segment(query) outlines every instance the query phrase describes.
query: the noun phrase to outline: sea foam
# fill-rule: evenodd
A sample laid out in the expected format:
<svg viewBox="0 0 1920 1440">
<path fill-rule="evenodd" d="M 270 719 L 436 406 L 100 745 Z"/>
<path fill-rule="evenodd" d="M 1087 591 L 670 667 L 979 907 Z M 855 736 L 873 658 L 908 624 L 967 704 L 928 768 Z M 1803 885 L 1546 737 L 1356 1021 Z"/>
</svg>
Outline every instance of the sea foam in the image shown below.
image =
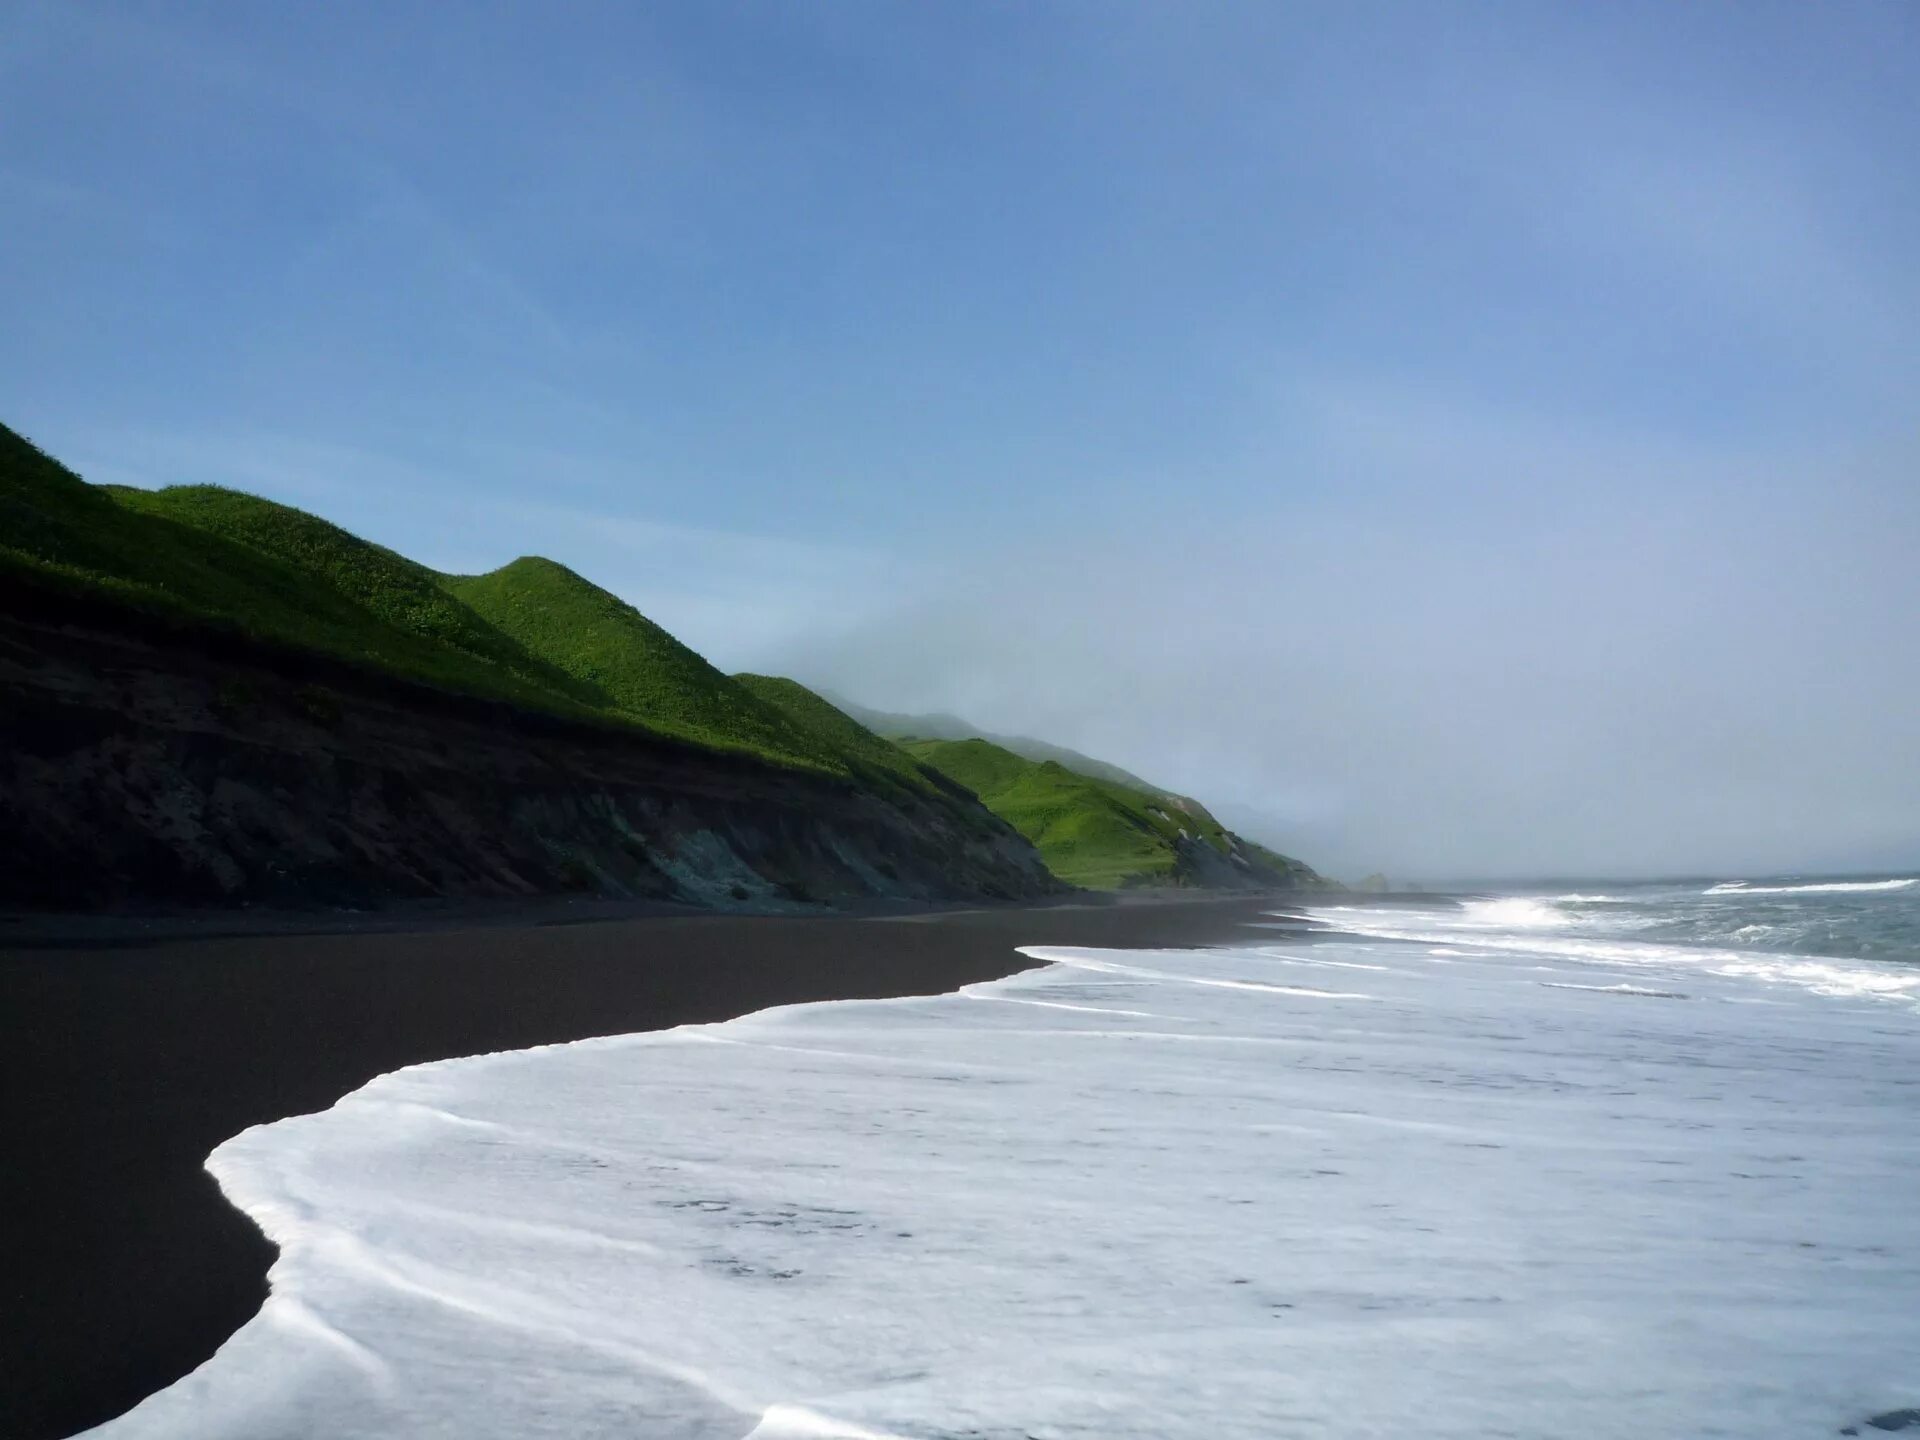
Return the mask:
<svg viewBox="0 0 1920 1440">
<path fill-rule="evenodd" d="M 1758 885 L 1743 881 L 1727 882 L 1710 887 L 1702 894 L 1743 896 L 1752 895 L 1870 893 L 1906 890 L 1920 883 L 1920 876 L 1872 881 L 1840 881 L 1777 885 Z"/>
<path fill-rule="evenodd" d="M 1737 948 L 1711 943 L 1672 943 L 1634 938 L 1630 927 L 1646 924 L 1644 917 L 1621 917 L 1577 933 L 1562 933 L 1575 925 L 1575 917 L 1544 900 L 1469 902 L 1458 909 L 1370 909 L 1348 906 L 1327 907 L 1312 912 L 1339 929 L 1388 940 L 1445 944 L 1467 942 L 1480 953 L 1538 957 L 1584 965 L 1658 971 L 1676 977 L 1699 972 L 1793 986 L 1829 996 L 1876 997 L 1912 1005 L 1920 1004 L 1920 966 L 1859 958 Z M 1758 939 L 1780 928 L 1745 925 L 1734 930 L 1729 938 Z M 1506 929 L 1492 916 L 1510 917 Z"/>
<path fill-rule="evenodd" d="M 1471 924 L 1472 951 L 1375 941 L 1194 951 L 1032 950 L 1049 967 L 943 998 L 800 1006 L 715 1025 L 426 1065 L 384 1076 L 326 1111 L 246 1131 L 210 1162 L 225 1191 L 281 1245 L 268 1306 L 199 1371 L 99 1432 L 110 1437 L 741 1437 L 990 1437 L 995 1440 L 1548 1435 L 1812 1436 L 1919 1399 L 1920 1024 L 1903 1008 L 1694 967 L 1674 1001 L 1559 951 L 1482 951 L 1491 929 Z"/>
</svg>

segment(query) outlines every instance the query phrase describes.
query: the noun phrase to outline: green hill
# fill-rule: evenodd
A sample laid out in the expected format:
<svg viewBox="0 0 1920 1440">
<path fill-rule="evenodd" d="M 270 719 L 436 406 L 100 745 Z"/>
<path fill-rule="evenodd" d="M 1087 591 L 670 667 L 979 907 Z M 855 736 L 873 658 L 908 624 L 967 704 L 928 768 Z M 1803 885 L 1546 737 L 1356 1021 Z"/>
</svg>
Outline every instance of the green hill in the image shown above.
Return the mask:
<svg viewBox="0 0 1920 1440">
<path fill-rule="evenodd" d="M 11 430 L 0 425 L 0 574 L 32 588 L 109 602 L 177 622 L 208 625 L 370 666 L 450 689 L 576 713 L 584 702 L 533 676 L 395 623 L 333 584 L 315 584 L 312 572 L 274 552 L 241 538 L 243 530 L 260 528 L 254 515 L 245 524 L 213 525 L 223 506 L 209 501 L 188 503 L 175 515 L 164 491 L 156 494 L 89 485 Z M 214 490 L 243 511 L 252 498 Z M 285 507 L 270 506 L 281 515 L 321 525 Z"/>
<path fill-rule="evenodd" d="M 740 673 L 733 678 L 761 700 L 781 712 L 820 747 L 845 760 L 856 775 L 872 787 L 904 803 L 931 800 L 943 808 L 952 809 L 956 800 L 961 802 L 956 813 L 961 817 L 988 815 L 969 788 L 877 734 L 821 696 L 789 678 Z"/>
<path fill-rule="evenodd" d="M 900 747 L 958 781 L 1035 844 L 1049 869 L 1068 882 L 1096 890 L 1151 885 L 1254 883 L 1262 879 L 1285 880 L 1282 864 L 1311 875 L 1305 868 L 1238 839 L 1198 807 L 1190 814 L 1171 807 L 1165 797 L 1074 771 L 1056 761 L 1032 761 L 988 740 L 905 739 Z"/>
<path fill-rule="evenodd" d="M 481 577 L 448 577 L 290 506 L 214 486 L 186 486 L 152 491 L 90 485 L 11 430 L 0 425 L 0 575 L 40 591 L 88 597 L 191 625 L 206 625 L 363 665 L 432 686 L 574 717 L 625 725 L 719 750 L 741 752 L 784 766 L 846 775 L 849 764 L 623 602 L 554 562 L 527 557 Z"/>
<path fill-rule="evenodd" d="M 523 557 L 484 575 L 441 579 L 446 588 L 492 625 L 565 674 L 604 693 L 616 708 L 653 729 L 719 748 L 746 750 L 782 763 L 845 773 L 845 758 L 798 729 L 790 720 L 623 601 L 558 563 L 538 557 Z"/>
<path fill-rule="evenodd" d="M 481 616 L 448 589 L 447 577 L 306 512 L 258 497 L 213 486 L 177 486 L 155 491 L 105 487 L 115 502 L 130 511 L 174 521 L 281 561 L 357 604 L 380 625 L 405 633 L 434 648 L 438 665 L 460 683 L 494 687 L 517 698 L 561 699 L 575 706 L 604 711 L 622 708 L 603 689 L 543 660 Z"/>
<path fill-rule="evenodd" d="M 1073 772 L 1152 795 L 1158 795 L 1184 808 L 1197 803 L 1164 789 L 1120 767 L 1069 748 L 1031 737 L 993 733 L 949 713 L 914 714 L 874 711 L 851 703 L 837 702 L 850 715 L 876 733 L 893 740 L 918 739 L 964 740 L 984 739 L 1023 758 L 1040 763 L 1052 761 Z"/>
<path fill-rule="evenodd" d="M 896 775 L 917 789 L 937 788 L 937 774 L 915 760 L 898 746 L 885 740 L 805 686 L 784 677 L 742 673 L 730 678 L 758 701 L 781 714 L 793 726 L 823 750 Z"/>
<path fill-rule="evenodd" d="M 1093 790 L 1078 792 L 1076 825 L 1107 834 L 1107 839 L 1068 835 L 1062 819 L 1046 821 L 1061 862 L 1071 869 L 1085 865 L 1087 856 L 1099 856 L 1086 873 L 1123 876 L 1122 884 L 1219 883 L 1252 879 L 1309 888 L 1327 888 L 1331 883 L 1299 861 L 1231 832 L 1199 800 L 1159 787 L 1119 766 L 1044 740 L 981 731 L 962 718 L 948 713 L 913 714 L 875 711 L 844 700 L 838 704 L 863 725 L 925 759 L 932 759 L 931 746 L 940 742 L 977 741 L 1040 768 L 1051 765 L 1097 784 Z M 1039 816 L 1061 816 L 1062 798 L 1073 789 L 1056 780 L 1047 783 L 1048 802 L 1036 810 L 1031 803 L 1037 780 L 999 804 L 970 780 L 962 780 L 1038 845 Z M 979 763 L 976 752 L 943 751 L 942 767 L 951 763 L 963 771 Z M 989 774 L 974 774 L 984 784 L 1011 784 L 1004 759 Z M 1124 832 L 1092 819 L 1095 813 L 1126 816 Z M 1202 843 L 1220 858 L 1216 864 L 1188 841 Z M 1108 881 L 1074 880 L 1101 889 Z M 1025 810 L 1027 825 L 1014 811 Z M 1143 839 L 1149 829 L 1157 839 Z"/>
</svg>

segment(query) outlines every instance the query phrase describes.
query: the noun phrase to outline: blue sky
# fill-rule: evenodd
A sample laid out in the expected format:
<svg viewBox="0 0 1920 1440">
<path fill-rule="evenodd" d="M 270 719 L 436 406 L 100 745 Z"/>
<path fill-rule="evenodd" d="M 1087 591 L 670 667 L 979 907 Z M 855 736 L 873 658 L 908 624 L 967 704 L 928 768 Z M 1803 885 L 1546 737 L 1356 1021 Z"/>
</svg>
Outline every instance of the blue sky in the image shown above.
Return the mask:
<svg viewBox="0 0 1920 1440">
<path fill-rule="evenodd" d="M 887 707 L 945 706 L 1087 746 L 1214 799 L 1232 791 L 1340 860 L 1425 870 L 1899 863 L 1920 859 L 1915 653 L 1912 549 L 1920 534 L 1920 11 L 1909 5 L 1437 4 L 100 5 L 68 1 L 0 12 L 0 178 L 8 197 L 0 296 L 5 418 L 95 480 L 227 482 L 306 506 L 439 566 L 479 570 L 539 550 L 609 584 L 723 664 L 786 669 Z M 1814 748 L 1854 761 L 1822 768 L 1777 787 Z"/>
</svg>

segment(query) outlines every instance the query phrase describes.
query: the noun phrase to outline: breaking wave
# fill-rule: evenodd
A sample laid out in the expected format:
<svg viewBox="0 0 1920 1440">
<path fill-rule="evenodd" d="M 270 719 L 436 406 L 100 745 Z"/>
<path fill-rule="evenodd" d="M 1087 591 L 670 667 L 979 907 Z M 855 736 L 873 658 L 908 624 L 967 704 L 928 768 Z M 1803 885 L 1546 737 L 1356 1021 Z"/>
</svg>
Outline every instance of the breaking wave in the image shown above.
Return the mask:
<svg viewBox="0 0 1920 1440">
<path fill-rule="evenodd" d="M 1556 908 L 1552 902 L 1522 897 L 1509 897 L 1499 899 L 1467 901 L 1462 908 L 1461 925 L 1477 929 L 1521 929 L 1526 930 L 1558 928 L 1571 923 L 1571 918 Z"/>
<path fill-rule="evenodd" d="M 1911 963 L 1910 927 L 1902 915 L 1878 929 L 1818 914 L 1796 915 L 1788 922 L 1725 916 L 1724 907 L 1692 911 L 1677 903 L 1651 902 L 1584 917 L 1544 900 L 1517 897 L 1464 902 L 1458 909 L 1373 909 L 1362 906 L 1331 907 L 1314 912 L 1346 932 L 1446 947 L 1463 944 L 1482 954 L 1530 955 L 1578 964 L 1680 976 L 1701 972 L 1791 986 L 1824 995 L 1920 1002 L 1920 966 Z M 1856 955 L 1803 950 L 1799 945 L 1836 940 Z"/>
<path fill-rule="evenodd" d="M 1733 881 L 1715 885 L 1701 893 L 1708 895 L 1770 895 L 1811 893 L 1866 893 L 1900 891 L 1920 883 L 1920 876 L 1874 881 L 1823 882 L 1786 885 L 1757 885 L 1744 881 Z"/>
</svg>

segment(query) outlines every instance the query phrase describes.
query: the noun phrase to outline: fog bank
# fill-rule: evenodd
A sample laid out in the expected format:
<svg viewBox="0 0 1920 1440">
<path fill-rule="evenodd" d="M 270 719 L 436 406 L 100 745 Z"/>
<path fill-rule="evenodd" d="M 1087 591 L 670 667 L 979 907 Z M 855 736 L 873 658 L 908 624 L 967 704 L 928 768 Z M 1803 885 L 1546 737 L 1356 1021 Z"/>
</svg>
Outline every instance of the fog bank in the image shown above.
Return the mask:
<svg viewBox="0 0 1920 1440">
<path fill-rule="evenodd" d="M 1371 487 L 1363 496 L 1233 515 L 1171 514 L 1149 535 L 1098 528 L 934 569 L 911 605 L 885 607 L 844 634 L 785 656 L 803 678 L 880 709 L 956 711 L 988 729 L 1040 735 L 1114 761 L 1227 810 L 1313 862 L 1350 878 L 1378 868 L 1397 878 L 1804 870 L 1920 864 L 1920 672 L 1912 630 L 1920 599 L 1912 551 L 1920 505 L 1883 464 L 1825 459 L 1816 475 L 1790 465 L 1714 476 L 1626 473 L 1616 485 L 1529 486 L 1526 466 L 1471 489 Z"/>
</svg>

